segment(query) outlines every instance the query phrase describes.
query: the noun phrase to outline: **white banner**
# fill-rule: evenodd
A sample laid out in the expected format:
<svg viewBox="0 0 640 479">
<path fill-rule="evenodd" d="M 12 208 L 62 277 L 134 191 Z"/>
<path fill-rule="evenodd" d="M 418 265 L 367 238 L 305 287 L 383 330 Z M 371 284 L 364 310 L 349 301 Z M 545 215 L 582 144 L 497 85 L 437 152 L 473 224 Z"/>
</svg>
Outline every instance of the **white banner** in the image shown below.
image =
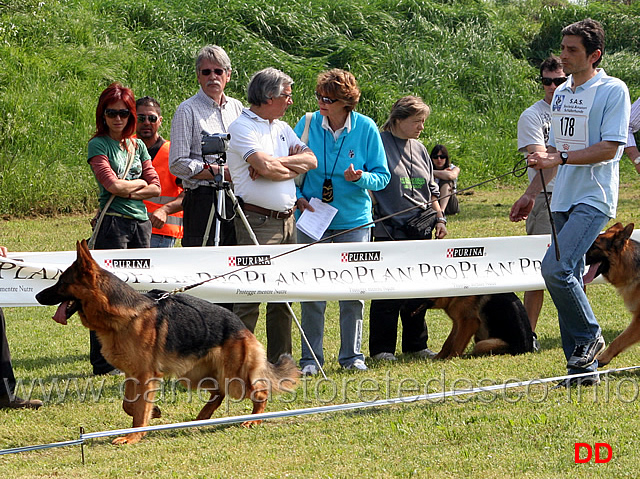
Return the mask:
<svg viewBox="0 0 640 479">
<path fill-rule="evenodd" d="M 544 283 L 540 273 L 540 264 L 550 242 L 549 235 L 492 238 L 300 245 L 241 246 L 223 247 L 119 250 L 97 250 L 91 252 L 98 264 L 141 292 L 153 289 L 173 290 L 211 279 L 206 283 L 189 290 L 188 293 L 215 302 L 271 302 L 317 300 L 404 298 L 453 296 L 544 289 Z M 0 258 L 0 306 L 36 306 L 35 294 L 56 282 L 60 274 L 77 258 L 74 252 L 10 253 L 8 258 Z"/>
</svg>

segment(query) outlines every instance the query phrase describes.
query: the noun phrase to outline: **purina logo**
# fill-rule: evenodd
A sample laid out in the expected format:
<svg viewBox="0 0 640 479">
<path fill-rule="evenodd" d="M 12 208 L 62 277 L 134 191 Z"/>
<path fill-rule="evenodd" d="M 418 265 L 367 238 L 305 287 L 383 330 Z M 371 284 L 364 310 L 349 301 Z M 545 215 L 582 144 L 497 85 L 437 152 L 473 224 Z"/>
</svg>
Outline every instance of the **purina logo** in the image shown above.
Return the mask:
<svg viewBox="0 0 640 479">
<path fill-rule="evenodd" d="M 341 262 L 362 262 L 377 261 L 381 261 L 381 255 L 380 251 L 370 251 L 368 252 L 345 252 L 341 254 Z"/>
<path fill-rule="evenodd" d="M 228 258 L 229 262 L 229 266 L 236 267 L 248 266 L 271 265 L 270 255 L 259 255 L 257 256 L 237 256 Z"/>
<path fill-rule="evenodd" d="M 479 257 L 485 255 L 485 247 L 466 247 L 464 248 L 448 248 L 446 256 L 448 258 L 473 257 Z"/>
<path fill-rule="evenodd" d="M 105 259 L 104 261 L 105 267 L 115 269 L 151 269 L 151 259 Z"/>
</svg>

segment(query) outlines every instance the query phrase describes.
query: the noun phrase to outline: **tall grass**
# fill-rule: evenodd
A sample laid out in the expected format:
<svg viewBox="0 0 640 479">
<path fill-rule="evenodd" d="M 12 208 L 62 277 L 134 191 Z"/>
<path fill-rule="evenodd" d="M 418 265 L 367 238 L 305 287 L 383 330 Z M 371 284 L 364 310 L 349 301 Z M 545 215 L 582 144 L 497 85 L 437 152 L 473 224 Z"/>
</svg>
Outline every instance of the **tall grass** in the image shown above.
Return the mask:
<svg viewBox="0 0 640 479">
<path fill-rule="evenodd" d="M 162 133 L 168 137 L 171 117 L 177 105 L 197 91 L 193 60 L 199 48 L 208 42 L 222 45 L 229 52 L 235 72 L 226 93 L 242 100 L 249 77 L 257 70 L 272 65 L 289 73 L 295 79 L 294 103 L 284 120 L 294 123 L 305 111 L 317 109 L 312 93 L 318 72 L 336 66 L 354 71 L 363 93 L 359 110 L 383 124 L 392 103 L 405 94 L 420 94 L 433 108 L 422 140 L 429 146 L 444 142 L 463 171 L 460 182 L 464 186 L 508 170 L 519 156 L 516 152 L 516 123 L 520 112 L 541 96 L 535 65 L 558 47 L 560 30 L 565 24 L 590 16 L 603 22 L 608 32 L 608 50 L 602 63 L 609 73 L 626 80 L 634 97 L 640 93 L 640 69 L 638 35 L 640 5 L 591 0 L 584 5 L 570 5 L 564 0 L 297 0 L 286 3 L 272 0 L 189 1 L 169 0 L 50 0 L 6 0 L 0 3 L 0 208 L 0 214 L 20 215 L 86 211 L 96 205 L 95 184 L 86 162 L 86 144 L 95 127 L 95 107 L 99 93 L 112 81 L 121 81 L 139 96 L 152 95 L 163 104 L 165 121 Z M 522 183 L 525 179 L 504 178 L 502 183 Z"/>
</svg>

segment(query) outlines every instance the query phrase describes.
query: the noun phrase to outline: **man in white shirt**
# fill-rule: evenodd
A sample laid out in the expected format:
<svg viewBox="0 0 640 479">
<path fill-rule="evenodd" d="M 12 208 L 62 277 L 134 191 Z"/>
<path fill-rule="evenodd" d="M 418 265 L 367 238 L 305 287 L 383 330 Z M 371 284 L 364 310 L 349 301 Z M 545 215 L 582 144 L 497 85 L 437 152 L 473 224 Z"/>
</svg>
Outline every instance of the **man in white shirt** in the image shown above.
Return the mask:
<svg viewBox="0 0 640 479">
<path fill-rule="evenodd" d="M 627 142 L 625 148 L 625 153 L 630 159 L 632 161 L 637 172 L 640 173 L 640 152 L 637 147 L 634 135 L 640 128 L 640 97 L 632 104 L 631 109 Z"/>
<path fill-rule="evenodd" d="M 526 155 L 538 151 L 546 151 L 551 123 L 551 110 L 550 105 L 556 88 L 566 81 L 566 76 L 563 70 L 560 58 L 551 56 L 540 64 L 540 78 L 544 91 L 544 98 L 538 101 L 525 110 L 521 115 L 518 122 L 518 149 Z M 547 198 L 542 190 L 536 197 L 534 207 L 526 219 L 526 231 L 528 235 L 534 235 L 551 234 L 551 226 L 546 202 L 550 202 L 553 189 L 554 179 L 546 185 Z M 535 330 L 544 299 L 544 289 L 534 291 L 526 291 L 524 295 L 524 305 L 528 315 L 534 336 L 534 350 L 540 350 Z M 533 169 L 528 169 L 529 182 L 541 180 Z"/>
<path fill-rule="evenodd" d="M 280 120 L 292 102 L 293 79 L 275 68 L 268 68 L 254 74 L 247 89 L 249 106 L 228 129 L 231 136 L 227 158 L 235 193 L 259 244 L 296 244 L 295 223 L 293 215 L 296 199 L 295 177 L 317 166 L 316 156 L 297 136 L 288 124 Z M 286 303 L 268 303 L 266 310 L 267 359 L 274 364 L 282 354 L 291 354 L 291 330 L 292 316 Z M 234 311 L 253 332 L 259 316 L 259 303 L 235 303 Z M 241 218 L 235 218 L 237 244 L 253 244 Z"/>
</svg>

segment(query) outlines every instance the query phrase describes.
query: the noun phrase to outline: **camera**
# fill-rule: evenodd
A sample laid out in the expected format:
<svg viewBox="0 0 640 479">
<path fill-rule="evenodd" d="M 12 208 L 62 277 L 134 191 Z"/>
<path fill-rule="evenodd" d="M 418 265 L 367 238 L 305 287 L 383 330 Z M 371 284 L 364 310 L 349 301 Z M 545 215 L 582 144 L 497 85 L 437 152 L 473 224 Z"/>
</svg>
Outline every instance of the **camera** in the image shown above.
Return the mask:
<svg viewBox="0 0 640 479">
<path fill-rule="evenodd" d="M 231 135 L 227 133 L 216 133 L 210 134 L 202 131 L 202 138 L 201 143 L 203 156 L 208 155 L 219 155 L 225 152 L 228 148 L 228 146 Z"/>
</svg>

